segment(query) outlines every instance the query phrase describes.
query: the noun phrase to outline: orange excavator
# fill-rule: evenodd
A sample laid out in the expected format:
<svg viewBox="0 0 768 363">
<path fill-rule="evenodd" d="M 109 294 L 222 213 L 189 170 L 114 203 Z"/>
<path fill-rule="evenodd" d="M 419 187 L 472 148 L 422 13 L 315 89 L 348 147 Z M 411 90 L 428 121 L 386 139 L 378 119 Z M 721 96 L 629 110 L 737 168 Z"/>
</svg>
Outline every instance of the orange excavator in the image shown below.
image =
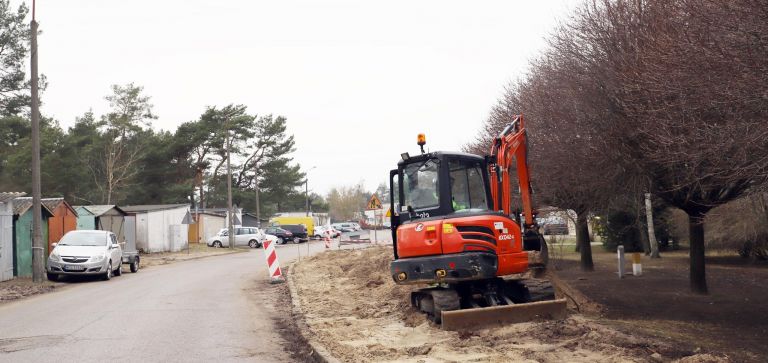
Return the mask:
<svg viewBox="0 0 768 363">
<path fill-rule="evenodd" d="M 482 156 L 456 152 L 424 152 L 425 134 L 419 134 L 417 140 L 422 154 L 414 156 L 403 153 L 396 169 L 390 171 L 391 228 L 394 247 L 394 260 L 390 266 L 392 278 L 398 284 L 425 284 L 430 286 L 411 293 L 411 304 L 445 329 L 452 330 L 485 326 L 491 324 L 523 322 L 539 318 L 563 318 L 566 314 L 566 300 L 557 299 L 549 281 L 530 277 L 539 275 L 549 262 L 547 246 L 536 223 L 532 203 L 527 158 L 526 130 L 522 115 L 515 118 L 493 141 L 489 155 Z"/>
</svg>

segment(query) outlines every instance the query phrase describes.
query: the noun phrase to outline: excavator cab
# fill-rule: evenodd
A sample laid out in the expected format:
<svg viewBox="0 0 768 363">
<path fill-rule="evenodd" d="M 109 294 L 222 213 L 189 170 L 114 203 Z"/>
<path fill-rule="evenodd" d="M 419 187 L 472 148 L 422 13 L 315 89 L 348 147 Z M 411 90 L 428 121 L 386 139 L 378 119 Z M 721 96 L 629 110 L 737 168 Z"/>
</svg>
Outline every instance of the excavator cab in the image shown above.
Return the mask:
<svg viewBox="0 0 768 363">
<path fill-rule="evenodd" d="M 403 187 L 393 189 L 392 197 L 398 207 L 399 223 L 431 218 L 444 217 L 457 213 L 465 214 L 469 213 L 488 212 L 491 208 L 489 183 L 486 163 L 484 159 L 475 155 L 460 153 L 435 152 L 424 154 L 399 162 L 396 172 L 397 184 Z"/>
<path fill-rule="evenodd" d="M 421 133 L 417 139 L 423 153 L 415 156 L 403 153 L 396 169 L 390 171 L 391 226 L 395 259 L 390 265 L 392 279 L 398 284 L 428 284 L 432 287 L 412 292 L 412 304 L 445 328 L 464 327 L 470 323 L 508 321 L 540 314 L 542 307 L 536 307 L 526 313 L 520 307 L 535 301 L 554 300 L 554 293 L 550 285 L 544 288 L 545 293 L 534 293 L 520 280 L 507 280 L 501 277 L 521 274 L 546 266 L 546 245 L 535 224 L 530 198 L 525 150 L 525 133 L 521 123 L 506 128 L 493 145 L 491 155 L 482 156 L 458 152 L 423 152 L 425 137 Z M 514 169 L 518 177 L 522 208 L 512 209 L 512 179 L 509 171 Z M 515 305 L 516 316 L 500 317 L 481 309 Z M 543 312 L 558 317 L 564 314 L 564 300 L 554 304 L 544 304 Z M 522 219 L 517 210 L 523 210 Z"/>
</svg>

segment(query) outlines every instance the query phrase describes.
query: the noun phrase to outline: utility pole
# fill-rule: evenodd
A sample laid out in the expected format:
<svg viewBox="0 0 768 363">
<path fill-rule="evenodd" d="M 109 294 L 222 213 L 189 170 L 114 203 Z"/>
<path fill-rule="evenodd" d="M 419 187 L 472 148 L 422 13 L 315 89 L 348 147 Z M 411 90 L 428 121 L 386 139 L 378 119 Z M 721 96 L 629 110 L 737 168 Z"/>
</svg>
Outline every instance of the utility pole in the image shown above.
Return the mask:
<svg viewBox="0 0 768 363">
<path fill-rule="evenodd" d="M 257 227 L 261 229 L 260 210 L 260 203 L 258 175 L 258 167 L 256 170 L 255 184 L 255 189 L 256 209 Z"/>
<path fill-rule="evenodd" d="M 306 216 L 309 216 L 309 205 L 308 186 L 308 178 L 306 178 L 305 181 L 305 189 L 306 207 Z"/>
<path fill-rule="evenodd" d="M 231 187 L 232 181 L 231 167 L 230 160 L 230 135 L 227 122 L 226 136 L 227 164 L 227 181 L 228 215 L 228 233 L 229 247 L 234 249 L 234 239 L 233 216 L 232 193 Z"/>
<path fill-rule="evenodd" d="M 310 171 L 316 168 L 316 166 L 314 166 L 308 170 L 307 171 L 305 181 L 305 188 L 306 208 L 306 215 L 308 218 L 310 210 L 310 205 L 308 191 L 308 175 Z"/>
<path fill-rule="evenodd" d="M 32 167 L 33 220 L 32 247 L 33 282 L 43 282 L 44 266 L 42 231 L 41 204 L 41 177 L 40 144 L 40 119 L 38 85 L 38 53 L 37 40 L 38 26 L 35 16 L 35 1 L 33 0 L 32 9 L 32 18 L 30 30 L 31 42 L 31 111 Z"/>
</svg>

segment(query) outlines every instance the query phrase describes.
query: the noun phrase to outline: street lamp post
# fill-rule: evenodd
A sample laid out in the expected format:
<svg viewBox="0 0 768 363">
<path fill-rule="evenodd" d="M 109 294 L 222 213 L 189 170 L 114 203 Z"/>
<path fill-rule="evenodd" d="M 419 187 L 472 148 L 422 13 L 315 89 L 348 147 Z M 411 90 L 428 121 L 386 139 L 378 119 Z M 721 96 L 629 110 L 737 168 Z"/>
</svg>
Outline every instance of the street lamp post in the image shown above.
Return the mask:
<svg viewBox="0 0 768 363">
<path fill-rule="evenodd" d="M 31 57 L 30 61 L 31 73 L 30 85 L 31 87 L 31 116 L 32 170 L 33 224 L 32 222 L 32 255 L 33 281 L 37 283 L 43 282 L 43 276 L 45 271 L 44 250 L 44 245 L 42 231 L 41 181 L 40 138 L 40 120 L 38 84 L 38 55 L 37 40 L 38 24 L 35 17 L 35 1 L 32 1 L 32 18 L 30 26 L 30 51 Z"/>
<path fill-rule="evenodd" d="M 230 159 L 230 139 L 229 130 L 227 127 L 226 132 L 226 141 L 225 139 L 226 147 L 227 169 L 227 194 L 228 210 L 227 214 L 228 232 L 228 237 L 229 247 L 233 249 L 234 247 L 234 240 L 233 216 L 232 193 L 231 185 L 232 183 L 232 179 Z"/>
<path fill-rule="evenodd" d="M 309 202 L 308 187 L 308 175 L 310 171 L 316 168 L 316 166 L 314 166 L 308 170 L 307 171 L 307 176 L 305 180 L 305 188 L 306 208 L 306 216 L 309 216 L 310 208 Z"/>
</svg>

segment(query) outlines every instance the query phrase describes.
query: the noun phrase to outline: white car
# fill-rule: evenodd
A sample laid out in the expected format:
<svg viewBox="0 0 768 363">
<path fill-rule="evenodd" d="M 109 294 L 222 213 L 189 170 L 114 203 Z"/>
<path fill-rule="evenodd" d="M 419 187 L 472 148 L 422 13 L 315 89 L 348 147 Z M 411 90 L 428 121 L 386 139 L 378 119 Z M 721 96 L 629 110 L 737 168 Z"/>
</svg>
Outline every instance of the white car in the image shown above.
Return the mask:
<svg viewBox="0 0 768 363">
<path fill-rule="evenodd" d="M 47 278 L 52 281 L 56 281 L 60 275 L 101 275 L 104 280 L 110 280 L 113 275 L 120 276 L 122 272 L 122 249 L 114 233 L 108 231 L 94 230 L 77 230 L 66 233 L 50 253 L 47 266 Z"/>
<path fill-rule="evenodd" d="M 330 238 L 334 238 L 338 237 L 341 233 L 332 227 L 330 226 L 316 226 L 314 227 L 313 236 L 311 237 L 318 238 L 324 238 L 324 234 L 329 231 L 329 236 Z"/>
<path fill-rule="evenodd" d="M 338 223 L 332 224 L 332 227 L 337 230 L 341 232 L 354 232 L 360 230 L 359 224 L 357 227 L 354 223 L 350 223 L 346 222 L 344 223 Z"/>
<path fill-rule="evenodd" d="M 268 237 L 262 230 L 256 227 L 234 227 L 235 235 L 235 246 L 247 246 L 253 248 L 258 248 L 262 246 L 264 239 Z M 229 247 L 228 229 L 223 228 L 214 236 L 208 239 L 207 244 L 210 247 Z"/>
</svg>

